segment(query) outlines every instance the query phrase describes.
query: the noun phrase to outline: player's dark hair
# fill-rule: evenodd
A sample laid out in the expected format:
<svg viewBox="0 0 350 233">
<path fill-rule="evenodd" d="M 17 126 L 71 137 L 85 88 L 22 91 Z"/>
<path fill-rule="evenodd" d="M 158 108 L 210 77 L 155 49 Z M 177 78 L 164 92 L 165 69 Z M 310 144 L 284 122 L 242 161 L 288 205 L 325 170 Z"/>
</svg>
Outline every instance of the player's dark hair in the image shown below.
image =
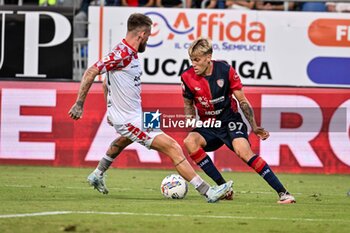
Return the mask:
<svg viewBox="0 0 350 233">
<path fill-rule="evenodd" d="M 129 31 L 133 31 L 137 29 L 137 28 L 150 27 L 152 26 L 152 20 L 147 16 L 143 14 L 139 13 L 134 13 L 130 15 L 127 22 L 127 30 Z"/>
</svg>

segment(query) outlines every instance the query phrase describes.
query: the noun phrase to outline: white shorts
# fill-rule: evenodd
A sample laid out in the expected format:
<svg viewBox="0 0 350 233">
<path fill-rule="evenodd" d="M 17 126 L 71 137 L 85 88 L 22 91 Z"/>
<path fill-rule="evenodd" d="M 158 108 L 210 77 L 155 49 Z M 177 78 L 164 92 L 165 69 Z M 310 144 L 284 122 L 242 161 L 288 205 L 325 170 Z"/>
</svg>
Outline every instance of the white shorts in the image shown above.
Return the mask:
<svg viewBox="0 0 350 233">
<path fill-rule="evenodd" d="M 142 130 L 141 123 L 141 119 L 139 118 L 131 123 L 130 123 L 114 125 L 115 130 L 122 136 L 123 136 L 131 140 L 131 141 L 139 143 L 149 149 L 150 149 L 152 143 L 155 137 L 160 134 L 164 134 L 162 133 L 164 132 L 160 131 L 150 133 L 145 130 L 145 131 Z"/>
</svg>

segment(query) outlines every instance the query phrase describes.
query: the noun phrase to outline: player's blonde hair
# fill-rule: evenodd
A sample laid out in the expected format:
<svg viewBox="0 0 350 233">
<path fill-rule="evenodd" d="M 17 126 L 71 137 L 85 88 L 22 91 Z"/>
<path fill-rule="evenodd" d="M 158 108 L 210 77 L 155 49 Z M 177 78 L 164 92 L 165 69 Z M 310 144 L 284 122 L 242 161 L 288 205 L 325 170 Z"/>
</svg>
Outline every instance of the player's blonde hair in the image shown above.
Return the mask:
<svg viewBox="0 0 350 233">
<path fill-rule="evenodd" d="M 197 56 L 212 54 L 213 50 L 212 47 L 212 43 L 210 39 L 200 37 L 193 41 L 188 50 L 189 55 L 190 57 Z"/>
</svg>

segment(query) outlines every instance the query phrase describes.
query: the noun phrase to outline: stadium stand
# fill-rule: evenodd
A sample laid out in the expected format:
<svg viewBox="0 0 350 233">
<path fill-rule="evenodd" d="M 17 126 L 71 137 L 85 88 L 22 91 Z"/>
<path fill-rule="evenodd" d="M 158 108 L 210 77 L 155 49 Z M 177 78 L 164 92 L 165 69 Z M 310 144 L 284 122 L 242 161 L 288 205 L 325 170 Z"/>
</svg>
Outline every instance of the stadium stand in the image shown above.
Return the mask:
<svg viewBox="0 0 350 233">
<path fill-rule="evenodd" d="M 71 7 L 75 14 L 73 22 L 74 26 L 73 61 L 73 80 L 78 80 L 81 78 L 83 70 L 87 69 L 87 52 L 88 40 L 87 36 L 88 14 L 88 8 L 93 5 L 110 6 L 127 6 L 142 7 L 146 6 L 151 7 L 170 7 L 169 2 L 176 3 L 174 7 L 193 8 L 208 8 L 242 10 L 272 10 L 289 11 L 293 10 L 319 12 L 350 12 L 350 3 L 339 2 L 340 0 L 329 2 L 325 0 L 315 1 L 317 0 L 309 0 L 305 1 L 299 0 L 275 1 L 249 1 L 227 0 L 184 0 L 174 1 L 152 0 L 107 0 L 103 1 L 97 0 L 0 0 L 0 5 L 16 5 L 20 6 L 24 5 L 53 6 Z"/>
</svg>

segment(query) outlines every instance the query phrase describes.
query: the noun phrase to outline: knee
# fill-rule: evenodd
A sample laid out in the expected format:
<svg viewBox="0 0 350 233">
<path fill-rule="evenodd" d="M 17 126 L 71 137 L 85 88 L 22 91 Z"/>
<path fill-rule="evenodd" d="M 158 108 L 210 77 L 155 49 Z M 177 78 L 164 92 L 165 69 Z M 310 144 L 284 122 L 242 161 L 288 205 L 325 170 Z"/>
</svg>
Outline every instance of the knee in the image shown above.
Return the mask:
<svg viewBox="0 0 350 233">
<path fill-rule="evenodd" d="M 188 152 L 191 153 L 198 147 L 197 139 L 196 141 L 195 137 L 189 136 L 188 136 L 184 139 L 183 143 L 184 141 L 184 145 Z"/>
<path fill-rule="evenodd" d="M 187 136 L 183 141 L 184 145 L 187 147 L 191 144 L 193 143 L 193 139 L 191 137 Z"/>
</svg>

